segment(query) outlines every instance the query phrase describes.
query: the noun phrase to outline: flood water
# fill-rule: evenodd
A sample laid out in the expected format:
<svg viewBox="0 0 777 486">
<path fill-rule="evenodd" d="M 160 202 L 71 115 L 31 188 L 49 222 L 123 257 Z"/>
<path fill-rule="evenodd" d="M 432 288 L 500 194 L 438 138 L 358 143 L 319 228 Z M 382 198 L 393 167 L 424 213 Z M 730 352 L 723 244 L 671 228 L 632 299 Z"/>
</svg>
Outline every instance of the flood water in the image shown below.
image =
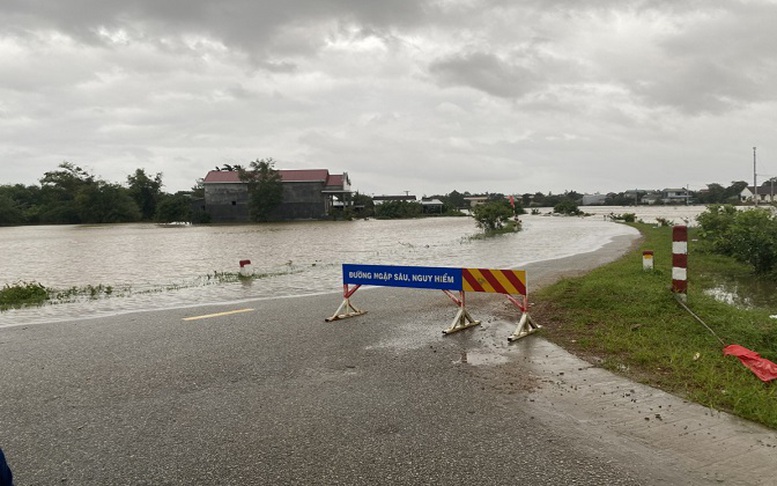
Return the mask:
<svg viewBox="0 0 777 486">
<path fill-rule="evenodd" d="M 293 223 L 165 227 L 153 224 L 38 226 L 0 228 L 0 286 L 22 282 L 36 282 L 53 289 L 102 285 L 113 287 L 113 296 L 93 299 L 79 295 L 67 302 L 0 312 L 0 327 L 107 315 L 139 310 L 179 307 L 262 298 L 297 296 L 339 291 L 341 287 L 341 264 L 349 263 L 466 267 L 516 268 L 531 262 L 553 259 L 597 250 L 617 236 L 636 234 L 636 230 L 624 225 L 607 221 L 600 214 L 635 212 L 648 223 L 650 216 L 642 216 L 637 208 L 606 208 L 607 212 L 584 218 L 524 215 L 522 232 L 485 239 L 473 238 L 480 233 L 471 217 L 433 218 L 410 220 L 362 220 L 347 222 L 297 222 Z M 246 282 L 215 279 L 217 273 L 237 274 L 240 260 L 250 260 L 252 271 L 267 276 Z M 692 218 L 704 208 L 683 208 L 683 217 Z M 679 215 L 674 208 L 668 208 L 661 217 Z"/>
</svg>

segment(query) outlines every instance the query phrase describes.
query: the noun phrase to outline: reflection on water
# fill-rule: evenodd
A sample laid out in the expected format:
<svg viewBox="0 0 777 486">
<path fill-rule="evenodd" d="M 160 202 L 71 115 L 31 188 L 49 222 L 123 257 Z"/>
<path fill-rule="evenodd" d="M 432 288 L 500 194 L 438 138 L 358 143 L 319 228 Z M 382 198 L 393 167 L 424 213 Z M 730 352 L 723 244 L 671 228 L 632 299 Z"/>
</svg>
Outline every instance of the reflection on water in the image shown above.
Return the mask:
<svg viewBox="0 0 777 486">
<path fill-rule="evenodd" d="M 620 215 L 628 213 L 634 213 L 638 220 L 649 224 L 656 223 L 658 218 L 662 218 L 668 220 L 670 224 L 696 226 L 696 217 L 707 208 L 704 206 L 687 206 L 683 205 L 673 206 L 659 206 L 622 206 L 618 207 L 608 206 L 586 206 L 579 208 L 586 213 L 603 217 L 610 214 Z"/>
<path fill-rule="evenodd" d="M 439 218 L 393 221 L 307 222 L 252 225 L 231 225 L 163 227 L 154 224 L 49 226 L 0 228 L 0 285 L 34 281 L 55 289 L 103 284 L 127 290 L 124 296 L 0 312 L 0 326 L 104 315 L 128 311 L 339 291 L 341 287 L 341 263 L 358 263 L 463 267 L 468 266 L 514 268 L 535 261 L 553 259 L 598 249 L 616 236 L 637 234 L 631 227 L 606 221 L 599 217 L 573 218 L 525 215 L 523 232 L 486 239 L 470 238 L 478 232 L 471 218 Z M 248 283 L 234 282 L 214 284 L 206 278 L 216 272 L 238 272 L 239 260 L 251 259 L 253 271 L 272 275 Z"/>
<path fill-rule="evenodd" d="M 774 291 L 774 282 L 757 279 L 751 277 L 747 278 L 731 276 L 726 276 L 726 280 L 720 280 L 716 282 L 714 287 L 705 291 L 705 293 L 724 303 L 745 309 L 760 308 L 771 308 L 773 309 L 777 307 L 777 296 Z"/>
</svg>

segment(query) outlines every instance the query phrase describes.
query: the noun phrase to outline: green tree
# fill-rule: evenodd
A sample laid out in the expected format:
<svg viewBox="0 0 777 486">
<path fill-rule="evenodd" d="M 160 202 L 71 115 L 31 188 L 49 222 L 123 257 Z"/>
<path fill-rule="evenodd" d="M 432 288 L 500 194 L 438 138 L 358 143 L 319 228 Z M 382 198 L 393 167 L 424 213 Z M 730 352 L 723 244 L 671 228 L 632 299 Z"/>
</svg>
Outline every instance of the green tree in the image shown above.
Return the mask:
<svg viewBox="0 0 777 486">
<path fill-rule="evenodd" d="M 731 205 L 709 205 L 705 211 L 697 216 L 697 221 L 700 227 L 699 232 L 700 238 L 710 245 L 714 252 L 732 256 L 733 254 L 733 248 L 731 238 L 731 229 L 735 220 L 737 209 Z"/>
<path fill-rule="evenodd" d="M 511 218 L 515 216 L 515 212 L 507 200 L 503 199 L 488 201 L 482 204 L 474 206 L 472 210 L 473 215 L 479 227 L 489 232 L 491 232 L 502 229 L 509 222 Z"/>
<path fill-rule="evenodd" d="M 423 207 L 419 202 L 405 201 L 386 201 L 374 207 L 375 217 L 379 219 L 403 219 L 416 218 L 421 216 L 423 212 Z"/>
<path fill-rule="evenodd" d="M 77 195 L 83 190 L 96 184 L 96 178 L 85 170 L 69 162 L 63 162 L 58 166 L 59 170 L 46 172 L 41 180 L 41 207 L 39 215 L 41 223 L 53 223 L 76 224 L 81 222 L 78 205 L 76 201 Z"/>
<path fill-rule="evenodd" d="M 81 188 L 77 194 L 75 199 L 80 222 L 92 224 L 101 223 L 118 223 L 139 221 L 141 214 L 137 205 L 130 195 L 127 189 L 117 184 L 112 184 L 101 181 L 97 183 Z"/>
<path fill-rule="evenodd" d="M 2 186 L 0 189 L 0 226 L 6 226 L 19 225 L 25 222 L 24 214 L 17 202 L 10 195 L 5 193 L 4 189 L 9 186 Z"/>
<path fill-rule="evenodd" d="M 353 216 L 357 218 L 366 218 L 374 215 L 374 203 L 371 197 L 361 193 L 357 192 L 353 195 Z"/>
<path fill-rule="evenodd" d="M 187 222 L 192 221 L 191 204 L 192 201 L 190 195 L 183 193 L 178 193 L 174 195 L 163 194 L 156 205 L 155 221 L 162 223 L 181 222 Z"/>
<path fill-rule="evenodd" d="M 4 199 L 0 206 L 0 225 L 10 225 L 33 224 L 38 223 L 41 201 L 41 194 L 40 187 L 36 186 L 25 186 L 21 184 L 7 185 L 0 186 L 0 199 Z"/>
<path fill-rule="evenodd" d="M 728 203 L 738 203 L 740 202 L 739 198 L 742 191 L 750 185 L 744 181 L 732 181 L 731 185 L 727 187 L 724 193 L 725 198 L 723 202 Z"/>
<path fill-rule="evenodd" d="M 763 209 L 752 209 L 737 212 L 730 230 L 730 236 L 733 249 L 733 256 L 741 261 L 746 262 L 753 266 L 756 273 L 762 274 L 772 272 L 777 264 L 777 221 L 770 211 Z"/>
<path fill-rule="evenodd" d="M 464 194 L 460 193 L 454 189 L 442 199 L 448 208 L 454 210 L 464 209 L 469 207 L 468 201 L 466 200 Z"/>
<path fill-rule="evenodd" d="M 191 197 L 194 199 L 204 199 L 205 193 L 204 184 L 203 179 L 197 179 L 192 187 L 190 191 Z"/>
<path fill-rule="evenodd" d="M 725 193 L 726 189 L 720 184 L 716 183 L 707 184 L 707 190 L 699 193 L 697 197 L 699 202 L 703 204 L 721 204 L 725 203 Z"/>
<path fill-rule="evenodd" d="M 151 220 L 155 216 L 157 205 L 163 194 L 161 189 L 163 185 L 162 180 L 162 173 L 158 173 L 152 178 L 147 175 L 144 169 L 138 168 L 133 175 L 127 176 L 127 181 L 129 189 L 129 194 L 136 203 L 140 211 L 142 220 L 147 221 Z"/>
<path fill-rule="evenodd" d="M 248 183 L 249 199 L 249 210 L 251 217 L 254 221 L 268 221 L 272 213 L 283 202 L 283 188 L 280 172 L 274 169 L 274 162 L 272 158 L 251 161 L 249 171 L 241 167 L 238 171 L 240 179 Z"/>
</svg>

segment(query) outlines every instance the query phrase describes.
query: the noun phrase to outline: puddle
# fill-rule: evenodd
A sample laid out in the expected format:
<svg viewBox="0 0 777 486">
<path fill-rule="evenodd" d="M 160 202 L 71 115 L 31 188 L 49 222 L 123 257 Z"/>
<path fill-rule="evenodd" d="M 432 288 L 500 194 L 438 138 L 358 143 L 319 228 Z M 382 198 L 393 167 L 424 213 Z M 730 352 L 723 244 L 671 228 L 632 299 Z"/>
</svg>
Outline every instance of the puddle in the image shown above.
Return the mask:
<svg viewBox="0 0 777 486">
<path fill-rule="evenodd" d="M 726 281 L 718 281 L 715 287 L 705 290 L 704 293 L 723 303 L 745 309 L 762 308 L 777 310 L 777 295 L 774 282 L 752 278 L 740 278 L 728 276 Z"/>
<path fill-rule="evenodd" d="M 473 351 L 462 351 L 460 359 L 453 362 L 459 364 L 466 364 L 476 366 L 492 366 L 507 363 L 510 359 L 506 356 L 495 352 Z"/>
</svg>

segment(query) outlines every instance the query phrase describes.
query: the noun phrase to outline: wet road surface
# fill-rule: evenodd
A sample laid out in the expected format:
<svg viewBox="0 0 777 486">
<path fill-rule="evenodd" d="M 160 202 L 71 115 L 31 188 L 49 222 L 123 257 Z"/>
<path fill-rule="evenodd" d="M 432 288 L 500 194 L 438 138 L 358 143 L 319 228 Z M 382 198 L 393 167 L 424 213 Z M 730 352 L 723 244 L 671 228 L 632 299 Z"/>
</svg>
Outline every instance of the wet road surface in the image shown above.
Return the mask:
<svg viewBox="0 0 777 486">
<path fill-rule="evenodd" d="M 467 300 L 471 311 L 484 325 L 449 336 L 441 336 L 456 310 L 441 292 L 394 289 L 364 289 L 353 297 L 369 313 L 354 319 L 324 323 L 341 302 L 338 294 L 140 313 L 105 318 L 0 329 L 0 439 L 19 486 L 61 484 L 84 485 L 423 484 L 513 485 L 518 484 L 637 485 L 668 484 L 757 484 L 776 458 L 772 432 L 631 383 L 579 361 L 534 335 L 508 346 L 506 339 L 516 324 L 491 317 L 498 296 L 477 295 Z M 581 271 L 609 260 L 629 246 L 624 239 L 601 252 L 527 267 L 530 283 L 544 284 L 563 274 Z M 187 318 L 227 312 L 193 321 Z M 738 457 L 720 457 L 733 450 Z"/>
</svg>

